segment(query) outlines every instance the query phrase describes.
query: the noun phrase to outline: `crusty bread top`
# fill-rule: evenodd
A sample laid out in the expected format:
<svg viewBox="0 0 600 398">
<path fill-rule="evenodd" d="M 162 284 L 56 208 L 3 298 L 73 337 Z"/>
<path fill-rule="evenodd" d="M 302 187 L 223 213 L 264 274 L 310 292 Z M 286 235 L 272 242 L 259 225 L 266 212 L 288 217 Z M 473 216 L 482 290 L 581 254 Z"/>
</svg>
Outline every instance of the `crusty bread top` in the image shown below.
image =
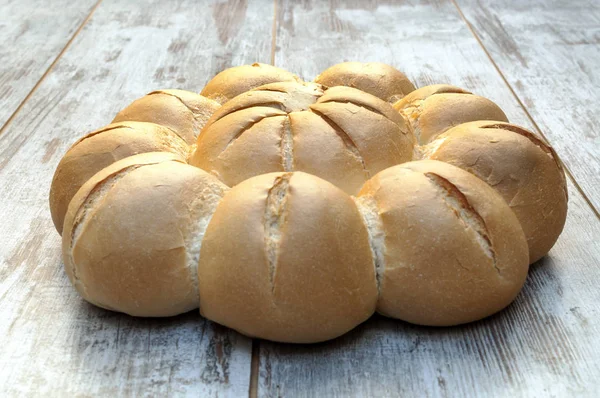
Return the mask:
<svg viewBox="0 0 600 398">
<path fill-rule="evenodd" d="M 267 64 L 257 63 L 250 65 L 245 65 L 229 68 L 222 71 L 209 81 L 203 89 L 201 95 L 214 100 L 222 104 L 238 95 L 257 87 L 270 83 L 279 82 L 301 82 L 299 77 L 285 70 Z"/>
<path fill-rule="evenodd" d="M 408 122 L 417 141 L 421 145 L 425 145 L 450 128 L 463 123 L 480 120 L 490 120 L 509 121 L 503 111 L 493 102 L 486 98 L 475 95 L 458 87 L 442 84 L 422 87 L 414 91 L 402 99 L 394 103 L 393 107 L 403 115 Z"/>
<path fill-rule="evenodd" d="M 65 269 L 72 283 L 84 298 L 88 299 L 85 283 L 81 281 L 77 274 L 76 265 L 73 259 L 72 252 L 73 243 L 76 241 L 82 230 L 78 227 L 87 216 L 92 206 L 83 206 L 87 202 L 93 202 L 103 196 L 106 192 L 106 188 L 110 188 L 110 182 L 114 183 L 116 178 L 129 170 L 145 165 L 174 161 L 184 162 L 184 159 L 174 154 L 164 152 L 156 153 L 151 152 L 136 156 L 127 157 L 102 169 L 87 180 L 83 186 L 78 190 L 69 204 L 65 217 L 64 227 L 62 237 L 62 242 L 63 260 L 65 265 Z M 105 189 L 97 189 L 107 181 L 109 185 L 104 185 Z"/>
<path fill-rule="evenodd" d="M 450 163 L 472 173 L 486 182 L 500 194 L 514 211 L 523 228 L 529 244 L 530 262 L 534 262 L 546 254 L 555 243 L 563 228 L 566 218 L 568 197 L 565 176 L 561 163 L 553 149 L 539 137 L 524 128 L 504 122 L 486 121 L 477 121 L 459 125 L 449 130 L 423 148 L 423 153 L 425 157 Z"/>
<path fill-rule="evenodd" d="M 386 169 L 367 182 L 359 194 L 358 200 L 372 209 L 363 213 L 369 220 L 371 241 L 376 243 L 374 250 L 379 253 L 380 295 L 377 310 L 386 315 L 419 324 L 441 326 L 454 325 L 481 319 L 507 306 L 519 292 L 526 278 L 528 266 L 527 244 L 519 223 L 504 201 L 491 187 L 472 175 L 456 167 L 438 161 L 420 161 L 406 163 Z"/>
<path fill-rule="evenodd" d="M 70 204 L 63 237 L 63 251 L 67 273 L 85 298 L 96 305 L 138 316 L 169 316 L 188 311 L 198 307 L 197 268 L 201 242 L 210 218 L 227 187 L 205 172 L 184 163 L 183 159 L 167 153 L 146 153 L 126 158 L 104 169 L 86 182 Z"/>
<path fill-rule="evenodd" d="M 221 201 L 207 229 L 202 246 L 199 267 L 200 312 L 208 318 L 248 335 L 279 341 L 300 343 L 321 341 L 337 337 L 367 319 L 374 311 L 377 295 L 374 271 L 366 230 L 356 206 L 348 195 L 333 185 L 315 176 L 300 172 L 287 173 L 270 173 L 251 178 L 232 188 Z"/>
<path fill-rule="evenodd" d="M 170 152 L 185 158 L 189 151 L 189 147 L 183 139 L 171 129 L 153 123 L 139 122 L 117 122 L 109 125 L 86 135 L 73 144 L 61 160 L 56 169 L 51 186 L 49 199 L 51 212 L 54 224 L 58 232 L 61 233 L 64 217 L 71 199 L 83 184 L 98 171 L 120 159 L 140 153 L 161 151 Z"/>
<path fill-rule="evenodd" d="M 252 176 L 275 171 L 304 171 L 328 180 L 349 193 L 356 193 L 362 184 L 372 175 L 389 166 L 407 161 L 412 158 L 413 140 L 401 115 L 392 108 L 390 104 L 372 95 L 350 87 L 340 86 L 329 88 L 313 83 L 301 83 L 283 82 L 262 86 L 242 94 L 223 105 L 208 122 L 198 140 L 197 147 L 190 159 L 191 164 L 202 168 L 216 175 L 230 187 Z"/>
<path fill-rule="evenodd" d="M 183 138 L 190 145 L 195 142 L 199 133 L 213 113 L 221 105 L 217 102 L 190 91 L 172 89 L 170 90 L 156 90 L 136 100 L 118 113 L 112 123 L 128 121 L 151 122 L 170 128 Z"/>
<path fill-rule="evenodd" d="M 415 87 L 410 81 L 402 72 L 391 66 L 383 63 L 373 62 L 366 63 L 356 62 L 344 62 L 330 67 L 317 76 L 314 81 L 329 87 L 338 86 L 349 86 L 369 93 L 381 99 L 392 103 L 402 98 L 406 95 L 415 90 Z"/>
</svg>

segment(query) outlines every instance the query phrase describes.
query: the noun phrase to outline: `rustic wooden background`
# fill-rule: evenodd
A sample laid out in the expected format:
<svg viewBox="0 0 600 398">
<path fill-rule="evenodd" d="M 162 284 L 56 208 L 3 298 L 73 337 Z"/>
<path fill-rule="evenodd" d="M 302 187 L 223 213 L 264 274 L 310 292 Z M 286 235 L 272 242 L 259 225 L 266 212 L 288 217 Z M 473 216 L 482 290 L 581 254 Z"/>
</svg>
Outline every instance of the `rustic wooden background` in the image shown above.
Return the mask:
<svg viewBox="0 0 600 398">
<path fill-rule="evenodd" d="M 511 396 L 598 396 L 600 387 L 600 79 L 600 1 L 517 0 L 343 1 L 304 0 L 226 1 L 159 0 L 0 0 L 0 307 L 0 396 L 154 396 L 177 395 L 210 396 Z M 273 63 L 311 79 L 325 67 L 347 60 L 387 62 L 406 72 L 418 86 L 451 82 L 497 101 L 512 121 L 544 135 L 560 154 L 569 174 L 569 216 L 564 232 L 550 254 L 532 267 L 526 286 L 514 304 L 495 317 L 462 327 L 440 329 L 419 327 L 377 316 L 336 341 L 309 346 L 287 345 L 251 340 L 201 318 L 194 312 L 170 319 L 136 319 L 96 308 L 83 302 L 69 283 L 61 265 L 60 240 L 51 223 L 47 200 L 52 173 L 64 152 L 79 136 L 108 123 L 119 109 L 152 89 L 179 88 L 197 91 L 217 72 L 229 66 L 255 62 Z"/>
</svg>

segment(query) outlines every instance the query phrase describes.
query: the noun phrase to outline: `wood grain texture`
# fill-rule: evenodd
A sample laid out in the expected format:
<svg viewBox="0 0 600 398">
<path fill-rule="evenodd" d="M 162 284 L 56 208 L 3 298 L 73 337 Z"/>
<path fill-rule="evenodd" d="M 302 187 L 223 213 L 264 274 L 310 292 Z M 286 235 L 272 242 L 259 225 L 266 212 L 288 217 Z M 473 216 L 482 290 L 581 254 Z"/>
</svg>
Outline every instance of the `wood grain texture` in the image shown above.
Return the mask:
<svg viewBox="0 0 600 398">
<path fill-rule="evenodd" d="M 251 340 L 203 320 L 196 311 L 171 319 L 137 319 L 98 309 L 83 302 L 69 283 L 62 267 L 59 238 L 51 222 L 48 207 L 48 193 L 54 169 L 69 145 L 82 135 L 109 122 L 118 110 L 149 91 L 162 88 L 183 88 L 197 91 L 218 71 L 232 64 L 269 62 L 273 8 L 272 1 L 247 3 L 243 1 L 200 2 L 191 0 L 134 2 L 105 0 L 52 70 L 21 109 L 0 138 L 0 292 L 0 396 L 155 396 L 178 395 L 207 396 L 243 396 L 248 394 L 251 356 Z"/>
<path fill-rule="evenodd" d="M 561 155 L 563 161 L 569 169 L 598 213 L 600 209 L 600 109 L 597 105 L 600 101 L 600 47 L 600 2 L 585 0 L 566 1 L 554 0 L 536 0 L 523 2 L 512 0 L 493 1 L 457 0 L 458 5 L 494 61 L 498 66 L 543 133 Z"/>
<path fill-rule="evenodd" d="M 550 255 L 532 266 L 524 291 L 508 309 L 488 319 L 467 326 L 440 329 L 419 327 L 377 316 L 336 341 L 312 346 L 298 346 L 260 342 L 258 396 L 469 396 L 595 396 L 599 385 L 600 352 L 598 308 L 600 293 L 595 282 L 600 276 L 600 222 L 575 188 L 570 184 L 570 210 L 565 230 Z M 435 83 L 449 83 L 464 87 L 497 102 L 506 112 L 511 121 L 532 129 L 532 123 L 483 51 L 450 1 L 409 2 L 379 1 L 322 2 L 314 0 L 299 3 L 289 0 L 279 6 L 275 61 L 277 66 L 285 67 L 310 79 L 332 64 L 348 60 L 379 61 L 391 64 L 403 71 L 419 86 Z"/>
<path fill-rule="evenodd" d="M 75 2 L 68 0 L 53 1 L 50 8 L 46 0 L 5 0 L 0 3 L 0 129 L 27 96 L 70 40 L 96 4 L 97 0 L 84 0 Z"/>
</svg>

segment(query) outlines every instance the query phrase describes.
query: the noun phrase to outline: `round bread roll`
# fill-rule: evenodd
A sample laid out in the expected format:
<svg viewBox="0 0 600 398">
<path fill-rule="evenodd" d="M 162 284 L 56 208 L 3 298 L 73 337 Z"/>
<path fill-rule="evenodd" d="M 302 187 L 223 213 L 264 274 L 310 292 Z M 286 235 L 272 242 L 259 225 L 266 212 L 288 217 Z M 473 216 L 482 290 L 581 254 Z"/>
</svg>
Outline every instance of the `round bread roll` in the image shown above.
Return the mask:
<svg viewBox="0 0 600 398">
<path fill-rule="evenodd" d="M 515 213 L 521 224 L 528 242 L 530 263 L 537 261 L 551 249 L 563 229 L 567 214 L 567 188 L 564 172 L 556 154 L 552 148 L 530 131 L 518 126 L 502 122 L 477 121 L 460 125 L 449 130 L 423 149 L 424 154 L 427 158 L 446 162 L 459 167 L 475 175 L 489 184 L 501 195 Z"/>
<path fill-rule="evenodd" d="M 297 173 L 272 173 L 252 178 L 231 189 L 220 203 L 207 229 L 201 249 L 199 268 L 200 311 L 207 318 L 237 330 L 245 335 L 283 342 L 308 343 L 332 339 L 345 333 L 370 317 L 374 311 L 377 297 L 374 267 L 367 232 L 356 206 L 348 195 L 328 182 L 309 174 Z"/>
<path fill-rule="evenodd" d="M 525 237 L 517 218 L 498 193 L 482 181 L 471 174 L 446 163 L 427 160 L 407 163 L 384 170 L 367 182 L 359 194 L 358 201 L 370 230 L 380 289 L 377 311 L 385 315 L 421 325 L 450 326 L 482 319 L 502 309 L 511 303 L 523 286 L 528 270 L 528 249 Z"/>
<path fill-rule="evenodd" d="M 480 120 L 490 120 L 509 121 L 503 111 L 494 103 L 486 98 L 475 95 L 458 87 L 440 84 L 427 86 L 417 89 L 393 105 L 406 119 L 411 127 L 416 139 L 420 145 L 426 144 L 450 128 L 463 123 Z"/>
<path fill-rule="evenodd" d="M 222 106 L 208 122 L 198 140 L 196 149 L 190 159 L 190 163 L 214 174 L 229 186 L 233 186 L 251 177 L 270 172 L 287 171 L 302 171 L 321 177 L 351 194 L 357 193 L 363 183 L 379 171 L 396 164 L 411 160 L 413 149 L 413 139 L 402 117 L 385 101 L 359 90 L 342 86 L 325 89 L 320 85 L 312 83 L 295 83 L 285 82 L 266 85 L 242 94 Z"/>
<path fill-rule="evenodd" d="M 332 66 L 324 71 L 314 79 L 315 82 L 329 87 L 338 86 L 346 86 L 353 87 L 371 94 L 385 101 L 391 102 L 395 102 L 402 98 L 409 93 L 415 90 L 415 86 L 410 81 L 402 72 L 391 66 L 383 63 L 373 62 L 366 63 L 356 62 L 344 62 Z"/>
<path fill-rule="evenodd" d="M 129 121 L 152 122 L 172 129 L 190 145 L 194 144 L 199 133 L 208 120 L 220 105 L 216 102 L 195 93 L 183 90 L 156 90 L 136 100 L 117 114 L 112 123 Z"/>
<path fill-rule="evenodd" d="M 214 100 L 222 104 L 239 95 L 254 88 L 270 83 L 281 82 L 302 82 L 299 77 L 283 69 L 275 67 L 271 65 L 259 63 L 255 63 L 251 65 L 244 65 L 226 69 L 219 73 L 207 83 L 201 93 L 201 95 Z"/>
<path fill-rule="evenodd" d="M 189 165 L 175 155 L 166 153 L 147 153 L 127 158 L 115 163 L 96 174 L 85 183 L 72 200 L 65 221 L 63 240 L 63 255 L 66 271 L 72 283 L 86 300 L 100 307 L 137 316 L 155 317 L 176 315 L 198 307 L 197 267 L 203 234 L 216 207 L 227 187 L 205 172 Z"/>
<path fill-rule="evenodd" d="M 50 208 L 54 224 L 58 232 L 62 234 L 64 216 L 72 198 L 81 186 L 94 174 L 116 161 L 135 154 L 149 152 L 157 152 L 161 151 L 173 153 L 186 158 L 190 148 L 183 139 L 170 129 L 152 123 L 134 122 L 121 122 L 112 124 L 86 135 L 71 146 L 58 165 L 53 178 L 50 193 Z"/>
</svg>

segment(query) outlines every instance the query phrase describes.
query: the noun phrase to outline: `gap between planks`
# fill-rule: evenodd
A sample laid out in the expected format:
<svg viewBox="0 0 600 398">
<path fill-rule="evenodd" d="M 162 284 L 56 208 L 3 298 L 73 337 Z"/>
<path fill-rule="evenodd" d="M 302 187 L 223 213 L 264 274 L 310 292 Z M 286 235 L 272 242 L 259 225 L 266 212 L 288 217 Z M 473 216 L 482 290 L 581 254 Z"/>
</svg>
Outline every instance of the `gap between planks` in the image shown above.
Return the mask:
<svg viewBox="0 0 600 398">
<path fill-rule="evenodd" d="M 252 340 L 251 367 L 250 370 L 249 398 L 258 398 L 258 393 L 259 372 L 260 364 L 260 339 L 254 338 Z M 278 0 L 273 0 L 273 12 L 272 35 L 271 43 L 270 62 L 271 65 L 275 66 L 276 41 L 278 20 L 277 16 L 278 10 Z"/>
<path fill-rule="evenodd" d="M 509 82 L 483 43 L 483 42 L 461 9 L 456 0 L 450 0 L 457 10 L 461 18 L 484 52 L 518 103 L 523 110 L 527 117 L 532 123 L 537 133 L 544 138 L 546 142 L 551 143 L 545 135 Z M 600 218 L 600 212 L 593 204 L 574 177 L 571 172 L 562 161 L 559 155 L 559 160 L 567 175 L 592 211 L 599 220 Z"/>
<path fill-rule="evenodd" d="M 259 368 L 260 370 L 260 339 L 254 338 L 252 340 L 251 364 L 250 371 L 249 398 L 258 398 Z M 270 64 L 275 66 L 276 43 L 278 19 L 278 0 L 273 0 L 273 12 L 272 33 L 270 59 Z"/>
<path fill-rule="evenodd" d="M 278 17 L 277 19 L 278 7 L 278 0 L 274 0 L 273 7 L 273 14 L 272 33 L 271 50 L 270 57 L 271 57 L 270 61 L 271 65 L 275 66 L 276 41 L 277 31 L 277 25 Z"/>
<path fill-rule="evenodd" d="M 249 389 L 249 398 L 257 398 L 258 396 L 259 369 L 260 367 L 260 339 L 254 338 L 252 341 L 251 366 L 250 378 Z"/>
<path fill-rule="evenodd" d="M 67 42 L 63 48 L 59 53 L 40 78 L 6 121 L 2 127 L 0 127 L 0 137 L 12 121 L 41 84 L 49 74 L 60 59 L 70 46 L 74 40 L 79 34 L 83 28 L 91 18 L 94 13 L 103 0 L 98 0 L 94 5 L 86 17 L 78 27 L 72 36 Z"/>
</svg>

